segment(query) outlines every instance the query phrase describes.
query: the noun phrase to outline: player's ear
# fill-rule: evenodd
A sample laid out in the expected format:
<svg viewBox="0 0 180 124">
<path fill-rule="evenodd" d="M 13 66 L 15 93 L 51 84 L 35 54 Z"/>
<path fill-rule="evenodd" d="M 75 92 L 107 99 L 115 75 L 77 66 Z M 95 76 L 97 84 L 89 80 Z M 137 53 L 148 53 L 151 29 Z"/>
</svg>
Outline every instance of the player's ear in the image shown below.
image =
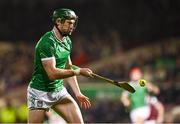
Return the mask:
<svg viewBox="0 0 180 124">
<path fill-rule="evenodd" d="M 62 23 L 61 19 L 59 18 L 57 20 L 56 18 L 56 23 L 58 26 L 61 22 Z"/>
</svg>

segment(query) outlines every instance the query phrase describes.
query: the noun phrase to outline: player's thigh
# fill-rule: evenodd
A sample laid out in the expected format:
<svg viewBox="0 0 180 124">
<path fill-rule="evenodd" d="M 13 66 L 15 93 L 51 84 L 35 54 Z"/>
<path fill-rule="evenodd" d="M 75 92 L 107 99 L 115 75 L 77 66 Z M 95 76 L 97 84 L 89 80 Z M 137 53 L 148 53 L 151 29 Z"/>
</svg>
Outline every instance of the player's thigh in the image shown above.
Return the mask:
<svg viewBox="0 0 180 124">
<path fill-rule="evenodd" d="M 68 96 L 62 100 L 57 104 L 52 107 L 55 111 L 59 114 L 69 123 L 83 123 L 83 120 L 81 112 L 78 105 L 77 104 L 73 98 L 70 95 Z"/>
<path fill-rule="evenodd" d="M 33 110 L 29 110 L 28 119 L 28 123 L 43 123 L 45 116 L 45 114 L 46 110 L 42 109 L 35 109 Z"/>
</svg>

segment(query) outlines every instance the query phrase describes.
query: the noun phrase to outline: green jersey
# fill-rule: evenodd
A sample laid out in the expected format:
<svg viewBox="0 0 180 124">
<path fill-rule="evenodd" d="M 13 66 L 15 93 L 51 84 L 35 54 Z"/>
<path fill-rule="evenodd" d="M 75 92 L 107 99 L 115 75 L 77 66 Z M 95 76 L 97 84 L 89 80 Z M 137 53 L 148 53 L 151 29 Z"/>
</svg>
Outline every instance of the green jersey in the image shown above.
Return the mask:
<svg viewBox="0 0 180 124">
<path fill-rule="evenodd" d="M 146 98 L 148 91 L 147 93 L 147 89 L 148 88 L 142 87 L 141 88 L 137 82 L 133 82 L 132 84 L 131 82 L 132 86 L 136 89 L 136 92 L 132 94 L 129 94 L 129 96 L 131 103 L 131 107 L 130 105 L 131 110 L 141 107 L 146 106 Z"/>
<path fill-rule="evenodd" d="M 54 57 L 56 61 L 56 67 L 59 68 L 64 69 L 71 51 L 72 45 L 70 38 L 68 36 L 63 39 L 63 41 L 58 40 L 55 35 L 53 31 L 49 31 L 51 32 L 48 32 L 44 35 L 41 38 L 38 42 L 35 48 L 34 68 L 34 70 L 32 78 L 30 82 L 30 87 L 43 91 L 48 92 L 61 90 L 63 86 L 63 81 L 62 79 L 50 80 L 44 68 L 43 69 L 42 61 L 46 60 L 51 59 Z"/>
</svg>

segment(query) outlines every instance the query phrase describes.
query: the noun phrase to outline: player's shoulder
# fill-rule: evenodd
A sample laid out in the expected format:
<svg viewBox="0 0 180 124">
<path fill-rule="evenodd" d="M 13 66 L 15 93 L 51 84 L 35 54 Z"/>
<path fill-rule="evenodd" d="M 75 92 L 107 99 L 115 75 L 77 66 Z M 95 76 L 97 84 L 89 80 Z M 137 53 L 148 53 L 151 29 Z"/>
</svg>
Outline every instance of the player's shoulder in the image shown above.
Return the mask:
<svg viewBox="0 0 180 124">
<path fill-rule="evenodd" d="M 52 31 L 49 31 L 45 33 L 40 39 L 40 41 L 48 41 L 46 42 L 50 41 L 53 41 L 54 39 Z"/>
<path fill-rule="evenodd" d="M 47 32 L 42 36 L 38 42 L 38 45 L 47 44 L 52 44 L 54 40 L 54 38 L 51 31 Z"/>
<path fill-rule="evenodd" d="M 54 46 L 54 38 L 51 31 L 47 32 L 39 39 L 39 40 L 36 45 L 36 49 L 39 49 L 40 47 L 40 49 L 44 47 L 50 47 Z"/>
</svg>

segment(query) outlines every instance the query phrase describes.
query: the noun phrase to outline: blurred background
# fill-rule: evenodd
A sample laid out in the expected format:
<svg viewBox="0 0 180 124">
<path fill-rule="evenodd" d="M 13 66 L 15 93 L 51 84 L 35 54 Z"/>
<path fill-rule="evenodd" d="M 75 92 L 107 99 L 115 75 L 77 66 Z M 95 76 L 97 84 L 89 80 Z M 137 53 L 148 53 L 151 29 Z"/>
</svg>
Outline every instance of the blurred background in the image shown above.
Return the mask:
<svg viewBox="0 0 180 124">
<path fill-rule="evenodd" d="M 0 0 L 0 122 L 4 123 L 11 122 L 26 122 L 27 118 L 26 93 L 26 89 L 31 77 L 33 69 L 33 64 L 34 46 L 42 35 L 46 32 L 52 29 L 51 16 L 55 8 L 69 8 L 74 10 L 79 17 L 78 25 L 76 30 L 71 37 L 73 41 L 73 51 L 71 56 L 74 64 L 83 67 L 88 67 L 98 74 L 117 80 L 130 80 L 128 75 L 131 68 L 135 66 L 140 67 L 143 71 L 145 79 L 159 86 L 161 92 L 157 97 L 162 102 L 165 107 L 165 117 L 164 122 L 179 122 L 180 112 L 180 14 L 180 0 L 151 0 L 149 1 L 143 0 L 70 0 Z M 83 116 L 86 123 L 130 123 L 129 111 L 121 104 L 120 97 L 123 90 L 104 82 L 87 78 L 80 77 L 79 81 L 82 92 L 90 98 L 93 106 L 87 110 L 82 110 Z"/>
</svg>

